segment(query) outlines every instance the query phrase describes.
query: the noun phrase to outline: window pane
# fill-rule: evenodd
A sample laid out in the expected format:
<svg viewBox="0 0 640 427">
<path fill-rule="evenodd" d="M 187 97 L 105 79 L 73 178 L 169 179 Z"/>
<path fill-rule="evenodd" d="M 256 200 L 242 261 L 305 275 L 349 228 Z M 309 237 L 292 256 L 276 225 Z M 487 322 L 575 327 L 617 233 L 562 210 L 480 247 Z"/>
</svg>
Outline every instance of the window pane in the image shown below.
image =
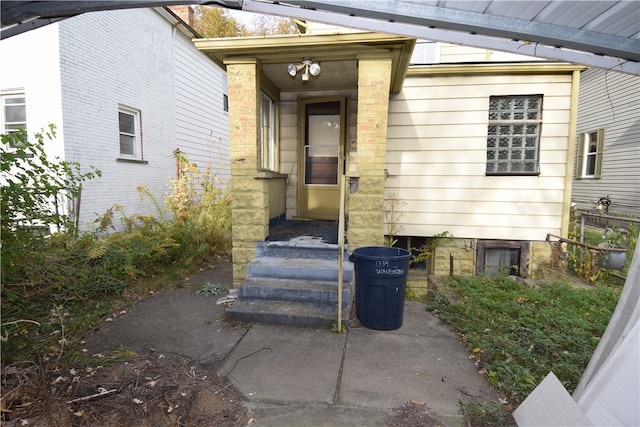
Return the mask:
<svg viewBox="0 0 640 427">
<path fill-rule="evenodd" d="M 25 104 L 25 102 L 26 102 L 24 97 L 8 97 L 6 98 L 5 99 L 5 104 L 9 105 L 10 104 Z"/>
<path fill-rule="evenodd" d="M 26 122 L 26 109 L 25 105 L 13 105 L 11 106 L 5 106 L 5 118 L 6 122 Z"/>
<path fill-rule="evenodd" d="M 134 115 L 122 112 L 119 112 L 119 128 L 120 132 L 131 134 L 135 134 L 135 128 Z"/>
<path fill-rule="evenodd" d="M 263 93 L 261 94 L 260 111 L 259 110 L 261 126 L 260 127 L 260 145 L 259 143 L 260 151 L 259 155 L 260 157 L 260 169 L 275 171 L 276 169 L 275 122 L 275 109 L 274 102 L 266 95 Z"/>
<path fill-rule="evenodd" d="M 520 250 L 513 248 L 487 248 L 485 251 L 485 274 L 489 276 L 498 275 L 519 275 L 519 266 Z"/>
<path fill-rule="evenodd" d="M 133 136 L 123 135 L 121 133 L 120 138 L 120 153 L 124 155 L 128 155 L 132 156 L 135 155 L 134 144 L 135 140 Z"/>
</svg>

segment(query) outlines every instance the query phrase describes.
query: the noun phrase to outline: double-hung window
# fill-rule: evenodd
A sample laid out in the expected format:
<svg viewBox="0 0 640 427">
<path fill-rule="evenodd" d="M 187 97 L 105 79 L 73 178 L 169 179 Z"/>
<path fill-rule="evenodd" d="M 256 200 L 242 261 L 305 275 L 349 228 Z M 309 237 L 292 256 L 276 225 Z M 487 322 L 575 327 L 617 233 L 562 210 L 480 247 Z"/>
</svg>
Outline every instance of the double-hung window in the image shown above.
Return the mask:
<svg viewBox="0 0 640 427">
<path fill-rule="evenodd" d="M 119 152 L 121 158 L 130 159 L 135 159 L 142 160 L 141 126 L 140 128 L 140 112 L 137 110 L 120 106 L 118 111 L 119 123 Z"/>
<path fill-rule="evenodd" d="M 21 129 L 27 132 L 26 105 L 26 98 L 24 93 L 20 92 L 9 92 L 1 94 L 2 110 L 2 132 L 0 133 L 7 134 L 14 133 Z"/>
<path fill-rule="evenodd" d="M 276 104 L 266 93 L 261 93 L 260 101 L 259 116 L 260 123 L 259 126 L 260 150 L 259 155 L 260 157 L 259 162 L 260 170 L 277 172 L 277 151 L 276 118 Z"/>
<path fill-rule="evenodd" d="M 520 95 L 516 96 L 491 96 L 489 102 L 486 175 L 539 175 L 539 159 L 540 139 L 542 123 L 542 95 Z"/>
<path fill-rule="evenodd" d="M 602 175 L 602 165 L 604 149 L 604 140 L 605 130 L 602 128 L 597 130 L 583 133 L 579 135 L 578 147 L 576 161 L 576 179 L 588 178 L 599 179 Z"/>
</svg>

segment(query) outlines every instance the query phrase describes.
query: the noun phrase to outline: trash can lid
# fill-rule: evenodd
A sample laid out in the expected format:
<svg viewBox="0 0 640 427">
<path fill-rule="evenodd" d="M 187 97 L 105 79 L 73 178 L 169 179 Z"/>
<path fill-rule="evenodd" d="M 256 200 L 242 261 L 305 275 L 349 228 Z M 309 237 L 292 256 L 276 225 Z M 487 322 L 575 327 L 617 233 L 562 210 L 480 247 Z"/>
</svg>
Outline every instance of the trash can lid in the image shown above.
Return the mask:
<svg viewBox="0 0 640 427">
<path fill-rule="evenodd" d="M 407 259 L 411 257 L 411 253 L 407 250 L 402 248 L 382 246 L 370 246 L 364 247 L 356 248 L 353 253 L 354 256 L 359 258 L 372 260 L 383 259 L 388 259 L 392 258 L 396 259 Z"/>
</svg>

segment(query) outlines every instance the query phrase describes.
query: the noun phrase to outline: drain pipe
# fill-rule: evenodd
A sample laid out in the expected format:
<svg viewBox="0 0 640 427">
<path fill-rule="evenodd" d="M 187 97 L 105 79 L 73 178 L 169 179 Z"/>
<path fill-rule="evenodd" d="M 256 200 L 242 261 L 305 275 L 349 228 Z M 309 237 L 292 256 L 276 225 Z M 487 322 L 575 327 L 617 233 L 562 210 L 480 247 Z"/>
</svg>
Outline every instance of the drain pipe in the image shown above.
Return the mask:
<svg viewBox="0 0 640 427">
<path fill-rule="evenodd" d="M 337 332 L 342 334 L 342 308 L 343 304 L 342 297 L 343 280 L 344 236 L 344 230 L 345 226 L 344 222 L 345 200 L 345 178 L 344 173 L 341 173 L 339 177 L 340 191 L 339 216 L 338 231 L 338 307 Z"/>
</svg>

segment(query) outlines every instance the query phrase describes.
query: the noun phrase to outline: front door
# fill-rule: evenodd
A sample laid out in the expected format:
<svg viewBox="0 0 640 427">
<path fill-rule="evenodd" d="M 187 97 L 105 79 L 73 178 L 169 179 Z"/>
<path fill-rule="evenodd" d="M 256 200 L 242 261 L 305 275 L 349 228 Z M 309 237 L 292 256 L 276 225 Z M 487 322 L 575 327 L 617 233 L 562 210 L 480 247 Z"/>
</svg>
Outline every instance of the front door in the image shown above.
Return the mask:
<svg viewBox="0 0 640 427">
<path fill-rule="evenodd" d="M 344 145 L 346 138 L 346 98 L 334 98 L 328 98 L 301 100 L 301 112 L 300 117 L 301 129 L 300 148 L 301 158 L 299 174 L 299 217 L 312 219 L 337 220 L 339 215 L 339 174 L 343 173 L 343 167 Z"/>
</svg>

